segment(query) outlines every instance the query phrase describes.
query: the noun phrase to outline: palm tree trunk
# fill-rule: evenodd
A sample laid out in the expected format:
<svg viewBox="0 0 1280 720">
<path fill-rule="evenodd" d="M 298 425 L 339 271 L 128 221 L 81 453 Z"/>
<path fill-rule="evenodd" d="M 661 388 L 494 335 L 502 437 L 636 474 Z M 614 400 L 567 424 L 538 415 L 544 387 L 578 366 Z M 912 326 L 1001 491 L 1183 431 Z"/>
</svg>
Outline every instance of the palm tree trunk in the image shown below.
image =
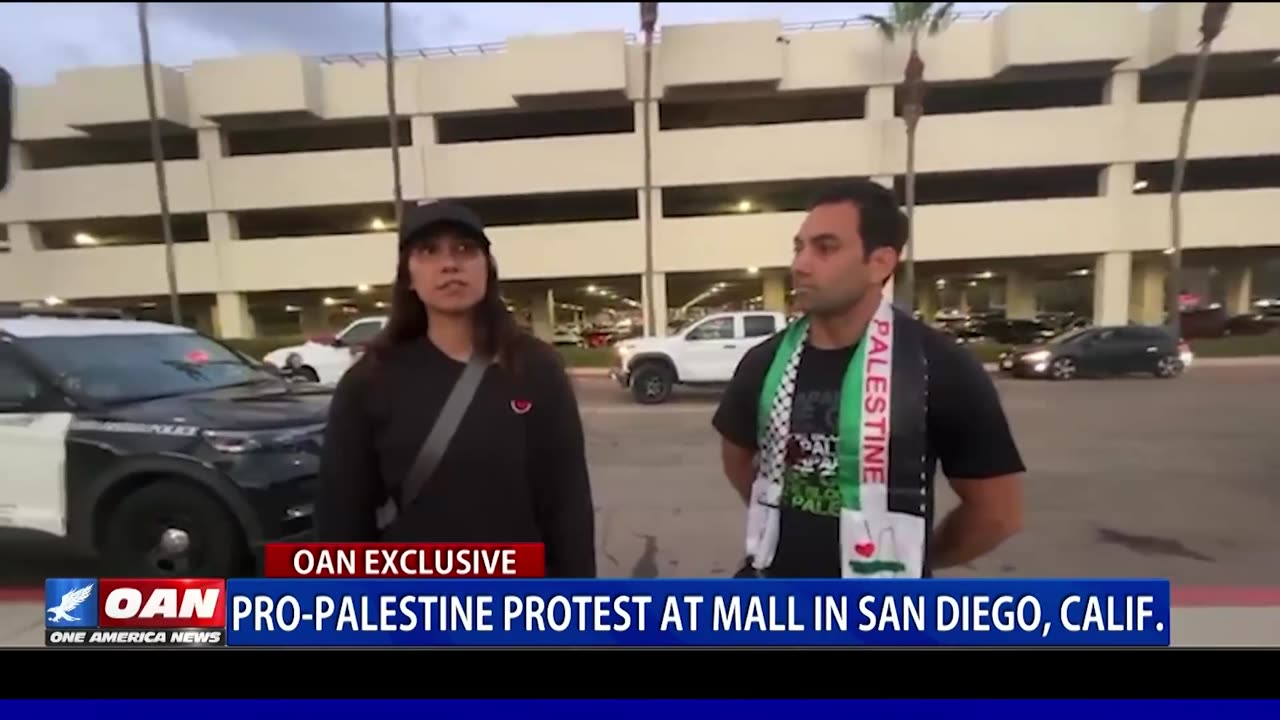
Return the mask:
<svg viewBox="0 0 1280 720">
<path fill-rule="evenodd" d="M 0 137 L 5 140 L 0 142 L 0 191 L 4 190 L 10 178 L 10 147 L 7 141 L 12 137 L 13 105 L 13 98 L 15 93 L 11 76 L 4 67 L 0 67 Z"/>
<path fill-rule="evenodd" d="M 656 335 L 659 324 L 654 295 L 655 278 L 654 273 L 653 203 L 652 150 L 651 106 L 652 100 L 652 31 L 646 31 L 644 44 L 642 121 L 643 143 L 643 178 L 644 196 L 643 200 L 645 259 L 644 290 L 644 306 L 648 321 L 645 330 L 646 335 Z"/>
<path fill-rule="evenodd" d="M 903 110 L 906 133 L 907 152 L 905 174 L 905 199 L 908 228 L 903 264 L 902 288 L 898 290 L 900 308 L 912 313 L 915 308 L 915 282 L 914 249 L 915 230 L 914 215 L 916 199 L 916 176 L 915 165 L 917 128 L 923 109 L 923 62 L 918 53 L 918 34 L 912 33 L 910 51 L 904 85 L 906 99 Z"/>
<path fill-rule="evenodd" d="M 1180 337 L 1180 296 L 1182 292 L 1182 243 L 1181 198 L 1185 175 L 1194 110 L 1201 94 L 1211 52 L 1211 43 L 1207 41 L 1201 44 L 1195 63 L 1188 90 L 1188 96 L 1182 120 L 1170 194 L 1170 209 L 1171 249 L 1166 297 L 1167 321 L 1172 331 Z"/>
<path fill-rule="evenodd" d="M 386 61 L 386 89 L 388 109 L 389 133 L 392 158 L 394 214 L 397 231 L 401 224 L 403 209 L 403 199 L 401 175 L 401 161 L 399 149 L 398 116 L 396 100 L 395 63 L 393 36 L 393 3 L 384 1 L 384 42 Z"/>
<path fill-rule="evenodd" d="M 904 260 L 903 287 L 902 293 L 904 310 L 913 311 L 915 306 L 914 238 L 915 234 L 914 214 L 916 199 L 916 174 L 915 170 L 916 136 L 918 117 L 907 120 L 906 140 L 907 148 L 905 183 L 905 199 L 908 230 Z"/>
<path fill-rule="evenodd" d="M 142 53 L 145 88 L 149 115 L 150 145 L 155 171 L 163 237 L 171 316 L 173 324 L 182 324 L 182 319 L 177 284 L 174 240 L 172 231 L 163 153 L 152 64 L 146 2 L 138 2 L 136 6 Z"/>
</svg>

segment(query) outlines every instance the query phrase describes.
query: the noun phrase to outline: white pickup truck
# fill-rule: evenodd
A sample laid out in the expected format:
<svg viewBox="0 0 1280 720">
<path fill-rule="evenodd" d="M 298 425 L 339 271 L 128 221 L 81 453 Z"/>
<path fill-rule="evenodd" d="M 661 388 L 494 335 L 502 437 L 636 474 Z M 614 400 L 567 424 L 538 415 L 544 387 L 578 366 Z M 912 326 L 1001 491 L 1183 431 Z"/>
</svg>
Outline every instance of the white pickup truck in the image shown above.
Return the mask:
<svg viewBox="0 0 1280 720">
<path fill-rule="evenodd" d="M 741 360 L 751 348 L 763 342 L 786 326 L 788 317 L 781 313 L 754 311 L 713 314 L 670 336 L 634 338 L 615 344 L 616 362 L 609 375 L 625 388 L 629 388 L 635 400 L 643 404 L 657 404 L 667 401 L 675 384 L 694 386 L 718 386 L 728 383 Z"/>
</svg>

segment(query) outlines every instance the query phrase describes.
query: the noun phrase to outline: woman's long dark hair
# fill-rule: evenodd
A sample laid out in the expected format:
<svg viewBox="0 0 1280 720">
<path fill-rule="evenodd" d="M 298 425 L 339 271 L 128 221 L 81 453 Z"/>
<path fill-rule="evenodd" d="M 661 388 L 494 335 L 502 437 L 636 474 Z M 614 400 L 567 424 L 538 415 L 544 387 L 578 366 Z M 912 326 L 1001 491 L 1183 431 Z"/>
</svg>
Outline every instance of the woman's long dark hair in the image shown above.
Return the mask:
<svg viewBox="0 0 1280 720">
<path fill-rule="evenodd" d="M 516 371 L 520 353 L 529 336 L 516 322 L 501 296 L 495 258 L 486 250 L 487 278 L 485 294 L 472 311 L 475 334 L 474 339 L 476 349 L 495 359 L 505 369 Z M 408 264 L 413 245 L 409 244 L 400 251 L 395 281 L 392 290 L 391 308 L 387 324 L 370 346 L 370 354 L 375 358 L 393 347 L 413 342 L 427 336 L 428 318 L 426 308 L 412 286 Z"/>
</svg>

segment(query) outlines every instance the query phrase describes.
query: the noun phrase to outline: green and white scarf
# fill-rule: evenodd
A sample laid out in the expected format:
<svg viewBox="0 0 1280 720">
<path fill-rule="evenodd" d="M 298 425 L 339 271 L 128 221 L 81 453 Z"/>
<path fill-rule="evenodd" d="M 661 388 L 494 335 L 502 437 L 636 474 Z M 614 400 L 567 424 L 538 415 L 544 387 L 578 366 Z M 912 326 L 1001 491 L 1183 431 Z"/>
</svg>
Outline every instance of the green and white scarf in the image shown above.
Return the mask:
<svg viewBox="0 0 1280 720">
<path fill-rule="evenodd" d="M 890 511 L 890 443 L 894 389 L 895 313 L 889 300 L 883 298 L 846 371 L 839 399 L 837 480 L 842 502 L 839 538 L 842 577 L 851 578 L 922 578 L 926 538 L 924 514 Z M 799 319 L 786 330 L 764 382 L 759 408 L 760 453 L 748 511 L 746 552 L 757 573 L 763 573 L 772 563 L 778 541 L 787 445 L 799 366 L 809 331 L 808 318 Z"/>
</svg>

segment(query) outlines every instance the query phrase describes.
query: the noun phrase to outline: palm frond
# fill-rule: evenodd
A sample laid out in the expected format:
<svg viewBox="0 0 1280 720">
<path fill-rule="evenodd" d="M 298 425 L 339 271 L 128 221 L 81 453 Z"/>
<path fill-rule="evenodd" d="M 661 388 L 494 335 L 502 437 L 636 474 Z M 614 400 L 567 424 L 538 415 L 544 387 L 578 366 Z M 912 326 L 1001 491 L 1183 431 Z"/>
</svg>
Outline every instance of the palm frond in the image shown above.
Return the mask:
<svg viewBox="0 0 1280 720">
<path fill-rule="evenodd" d="M 860 19 L 872 23 L 888 42 L 893 42 L 896 34 L 896 28 L 892 21 L 881 16 L 868 14 L 864 14 Z"/>
<path fill-rule="evenodd" d="M 928 31 L 929 36 L 936 35 L 943 31 L 955 20 L 956 14 L 953 12 L 954 2 L 940 3 L 933 13 L 929 24 Z"/>
<path fill-rule="evenodd" d="M 641 27 L 644 33 L 653 33 L 657 25 L 658 7 L 659 3 L 655 2 L 639 2 Z"/>
<path fill-rule="evenodd" d="M 1207 2 L 1203 9 L 1200 30 L 1201 36 L 1200 45 L 1211 44 L 1222 31 L 1232 3 L 1226 2 Z"/>
<path fill-rule="evenodd" d="M 904 3 L 894 3 L 894 8 L 895 14 L 900 21 L 907 22 L 918 22 L 928 17 L 930 13 L 930 8 L 936 3 L 928 2 L 908 2 Z"/>
</svg>

